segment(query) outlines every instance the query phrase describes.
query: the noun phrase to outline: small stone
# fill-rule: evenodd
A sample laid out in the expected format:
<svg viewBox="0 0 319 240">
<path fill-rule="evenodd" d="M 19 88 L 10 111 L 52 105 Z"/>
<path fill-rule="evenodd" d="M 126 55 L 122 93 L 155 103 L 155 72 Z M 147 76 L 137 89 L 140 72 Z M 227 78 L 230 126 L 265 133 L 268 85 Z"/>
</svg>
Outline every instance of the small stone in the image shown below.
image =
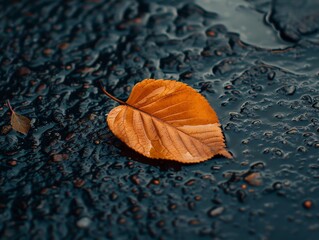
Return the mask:
<svg viewBox="0 0 319 240">
<path fill-rule="evenodd" d="M 210 30 L 206 32 L 206 35 L 210 37 L 215 37 L 216 36 L 216 32 L 212 30 Z"/>
<path fill-rule="evenodd" d="M 219 170 L 223 167 L 222 166 L 221 166 L 216 165 L 210 168 L 213 170 Z"/>
<path fill-rule="evenodd" d="M 307 200 L 303 202 L 303 204 L 304 208 L 308 209 L 312 208 L 313 204 L 311 200 Z"/>
<path fill-rule="evenodd" d="M 70 65 L 66 65 L 65 68 L 67 70 L 71 70 L 72 68 L 72 66 Z"/>
<path fill-rule="evenodd" d="M 46 89 L 46 84 L 40 84 L 37 88 L 36 90 L 38 94 L 39 93 Z"/>
<path fill-rule="evenodd" d="M 289 130 L 285 133 L 290 134 L 294 134 L 298 132 L 298 129 L 297 128 L 293 128 Z"/>
<path fill-rule="evenodd" d="M 192 77 L 192 72 L 188 71 L 183 73 L 179 76 L 183 79 L 191 79 Z"/>
<path fill-rule="evenodd" d="M 68 154 L 55 154 L 54 156 L 53 154 L 52 160 L 55 162 L 59 162 L 63 160 L 67 160 L 69 156 Z"/>
<path fill-rule="evenodd" d="M 276 73 L 273 71 L 271 72 L 269 72 L 267 77 L 268 77 L 269 80 L 273 80 L 275 77 Z"/>
<path fill-rule="evenodd" d="M 249 142 L 249 140 L 248 139 L 244 139 L 243 141 L 242 139 L 242 144 L 248 144 Z"/>
<path fill-rule="evenodd" d="M 16 166 L 17 165 L 17 161 L 15 160 L 9 160 L 8 163 L 8 165 L 12 166 Z"/>
<path fill-rule="evenodd" d="M 197 201 L 200 201 L 202 199 L 201 196 L 197 195 L 193 198 Z"/>
<path fill-rule="evenodd" d="M 177 205 L 175 204 L 170 204 L 169 207 L 170 210 L 175 210 L 177 207 Z"/>
<path fill-rule="evenodd" d="M 43 50 L 43 54 L 47 56 L 51 55 L 53 52 L 53 50 L 49 48 L 47 48 Z"/>
<path fill-rule="evenodd" d="M 189 225 L 196 225 L 200 224 L 200 221 L 195 219 L 193 219 L 189 221 Z"/>
<path fill-rule="evenodd" d="M 239 164 L 242 166 L 247 166 L 249 163 L 249 161 L 247 160 L 244 161 Z"/>
<path fill-rule="evenodd" d="M 79 72 L 84 74 L 93 72 L 95 69 L 91 67 L 85 67 L 78 69 L 78 73 Z"/>
<path fill-rule="evenodd" d="M 281 190 L 283 187 L 281 182 L 275 182 L 272 186 L 274 190 Z"/>
<path fill-rule="evenodd" d="M 296 90 L 296 86 L 292 85 L 288 85 L 290 86 L 285 86 L 279 89 L 279 92 L 281 92 L 287 95 L 292 95 L 294 94 Z"/>
<path fill-rule="evenodd" d="M 31 72 L 31 70 L 27 67 L 21 67 L 18 71 L 18 75 L 21 76 L 26 76 L 30 74 Z"/>
<path fill-rule="evenodd" d="M 86 228 L 90 225 L 91 221 L 91 219 L 86 217 L 84 217 L 80 219 L 76 222 L 77 227 L 82 228 Z"/>
<path fill-rule="evenodd" d="M 73 183 L 74 183 L 75 187 L 79 187 L 78 188 L 82 187 L 85 183 L 85 181 L 81 179 L 77 178 L 78 179 L 75 179 Z"/>
<path fill-rule="evenodd" d="M 113 191 L 110 195 L 110 199 L 113 201 L 115 201 L 118 197 L 118 195 L 114 192 Z"/>
<path fill-rule="evenodd" d="M 255 172 L 250 174 L 244 178 L 245 181 L 252 186 L 260 186 L 262 183 L 261 174 L 257 172 Z"/>
<path fill-rule="evenodd" d="M 140 178 L 139 180 L 138 175 L 132 175 L 131 178 L 131 180 L 134 184 L 139 185 L 140 183 Z"/>
<path fill-rule="evenodd" d="M 160 184 L 160 180 L 156 179 L 153 179 L 152 182 L 154 185 L 159 185 Z"/>
<path fill-rule="evenodd" d="M 222 206 L 219 207 L 211 209 L 208 213 L 209 216 L 214 217 L 218 216 L 223 212 L 225 208 Z"/>
<path fill-rule="evenodd" d="M 92 113 L 89 115 L 89 120 L 92 121 L 94 121 L 96 119 L 97 115 Z"/>
<path fill-rule="evenodd" d="M 61 50 L 64 50 L 68 48 L 69 47 L 69 43 L 63 43 L 59 44 L 58 48 Z"/>
<path fill-rule="evenodd" d="M 191 186 L 197 181 L 193 179 L 190 180 L 185 183 L 185 186 Z"/>
</svg>

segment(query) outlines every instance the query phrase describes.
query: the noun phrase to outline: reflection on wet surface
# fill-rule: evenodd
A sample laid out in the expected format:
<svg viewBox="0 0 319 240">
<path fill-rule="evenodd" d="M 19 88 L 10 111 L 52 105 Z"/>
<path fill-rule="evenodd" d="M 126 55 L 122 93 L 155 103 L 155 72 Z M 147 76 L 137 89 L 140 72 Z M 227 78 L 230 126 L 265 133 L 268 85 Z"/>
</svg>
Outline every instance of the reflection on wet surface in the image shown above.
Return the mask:
<svg viewBox="0 0 319 240">
<path fill-rule="evenodd" d="M 197 4 L 202 7 L 206 10 L 218 13 L 218 17 L 215 24 L 222 24 L 231 32 L 240 34 L 240 38 L 243 42 L 262 48 L 270 49 L 285 48 L 293 45 L 288 42 L 282 40 L 279 36 L 276 30 L 272 28 L 271 24 L 267 23 L 267 16 L 265 13 L 261 12 L 254 8 L 254 5 L 244 0 L 227 0 L 223 1 L 217 0 L 196 0 Z"/>
</svg>

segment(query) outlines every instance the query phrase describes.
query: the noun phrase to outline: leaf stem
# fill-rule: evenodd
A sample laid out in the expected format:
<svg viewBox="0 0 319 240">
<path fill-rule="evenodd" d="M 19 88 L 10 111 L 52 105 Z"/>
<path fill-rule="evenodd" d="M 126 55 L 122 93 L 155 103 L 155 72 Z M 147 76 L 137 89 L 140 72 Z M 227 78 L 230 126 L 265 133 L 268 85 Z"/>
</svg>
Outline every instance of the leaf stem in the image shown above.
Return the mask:
<svg viewBox="0 0 319 240">
<path fill-rule="evenodd" d="M 106 91 L 101 82 L 99 82 L 101 90 L 103 91 L 103 93 L 113 100 L 117 102 L 122 105 L 128 105 L 123 101 L 118 99 Z"/>
<path fill-rule="evenodd" d="M 7 100 L 7 104 L 11 112 L 14 113 L 14 111 L 11 105 L 9 100 Z"/>
</svg>

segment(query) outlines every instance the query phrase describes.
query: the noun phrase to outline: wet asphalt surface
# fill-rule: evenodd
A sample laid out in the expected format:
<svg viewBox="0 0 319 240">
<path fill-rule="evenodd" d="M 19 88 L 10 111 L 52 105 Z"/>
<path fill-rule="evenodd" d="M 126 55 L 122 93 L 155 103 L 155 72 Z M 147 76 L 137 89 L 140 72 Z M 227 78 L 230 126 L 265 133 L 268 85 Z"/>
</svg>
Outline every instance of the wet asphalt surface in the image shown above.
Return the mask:
<svg viewBox="0 0 319 240">
<path fill-rule="evenodd" d="M 165 0 L 143 1 L 124 0 L 114 1 L 33 1 L 0 1 L 0 239 L 270 239 L 319 239 L 319 32 L 319 2 L 315 0 L 301 1 L 295 0 L 219 1 L 215 0 L 181 1 Z M 186 83 L 201 92 L 216 110 L 223 127 L 229 151 L 235 156 L 233 160 L 217 157 L 200 164 L 184 165 L 168 161 L 150 160 L 125 147 L 109 130 L 104 117 L 117 104 L 103 95 L 98 86 L 100 80 L 115 97 L 125 100 L 135 84 L 145 78 L 175 79 Z M 32 128 L 27 137 L 10 129 L 10 114 L 5 102 L 8 98 L 17 112 L 32 119 Z"/>
</svg>

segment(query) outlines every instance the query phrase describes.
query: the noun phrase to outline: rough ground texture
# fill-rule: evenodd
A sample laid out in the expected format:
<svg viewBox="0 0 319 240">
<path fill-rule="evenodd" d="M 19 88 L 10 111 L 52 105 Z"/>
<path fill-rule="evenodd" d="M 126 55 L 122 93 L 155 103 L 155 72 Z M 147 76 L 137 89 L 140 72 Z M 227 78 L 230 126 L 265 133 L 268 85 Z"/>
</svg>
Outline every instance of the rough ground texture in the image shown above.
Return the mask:
<svg viewBox="0 0 319 240">
<path fill-rule="evenodd" d="M 318 211 L 319 207 L 319 80 L 319 50 L 318 29 L 318 1 L 291 1 L 249 1 L 251 9 L 265 15 L 265 22 L 271 31 L 277 31 L 287 42 L 287 49 L 266 49 L 241 42 L 240 32 L 229 32 L 225 26 L 215 23 L 220 13 L 208 11 L 191 1 L 142 1 L 124 0 L 104 1 L 100 0 L 84 1 L 24 1 L 0 1 L 0 239 L 305 239 L 319 239 Z M 149 160 L 127 148 L 109 132 L 104 115 L 117 104 L 105 97 L 98 88 L 98 81 L 102 81 L 108 90 L 118 98 L 126 99 L 133 85 L 145 78 L 177 79 L 190 85 L 202 93 L 216 110 L 222 123 L 229 150 L 233 153 L 234 159 L 215 158 L 201 164 L 183 165 L 171 162 Z M 32 128 L 27 137 L 10 129 L 10 113 L 4 102 L 8 98 L 17 112 L 32 119 Z"/>
</svg>

